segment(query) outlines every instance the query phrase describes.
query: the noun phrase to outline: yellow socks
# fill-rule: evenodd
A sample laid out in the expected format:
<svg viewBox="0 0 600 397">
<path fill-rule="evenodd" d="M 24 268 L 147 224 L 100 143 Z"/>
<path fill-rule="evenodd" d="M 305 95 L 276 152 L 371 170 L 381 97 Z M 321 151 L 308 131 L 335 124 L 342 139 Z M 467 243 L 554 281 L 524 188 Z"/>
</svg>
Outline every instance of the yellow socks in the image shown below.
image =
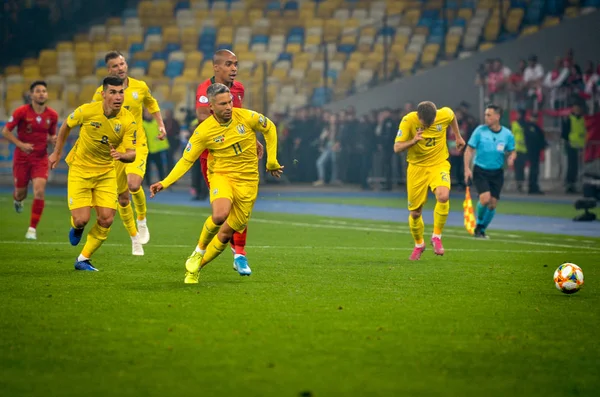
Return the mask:
<svg viewBox="0 0 600 397">
<path fill-rule="evenodd" d="M 425 228 L 422 216 L 416 219 L 409 215 L 409 225 L 411 233 L 415 242 L 415 244 L 420 245 L 424 243 L 423 235 L 424 233 L 424 228 Z"/>
<path fill-rule="evenodd" d="M 101 226 L 96 222 L 88 233 L 85 245 L 81 253 L 85 258 L 90 258 L 94 252 L 98 249 L 107 238 L 110 228 L 105 228 Z"/>
<path fill-rule="evenodd" d="M 206 220 L 203 226 L 199 240 L 198 247 L 202 250 L 206 250 L 208 245 L 213 239 L 218 232 L 221 226 L 215 224 L 212 219 L 212 216 L 209 216 Z"/>
<path fill-rule="evenodd" d="M 128 233 L 132 237 L 136 236 L 138 232 L 136 226 L 134 219 L 134 215 L 133 210 L 130 203 L 128 203 L 127 206 L 123 207 L 119 204 L 118 209 L 119 214 Z"/>
<path fill-rule="evenodd" d="M 206 251 L 202 259 L 201 267 L 203 267 L 222 253 L 227 246 L 228 243 L 223 243 L 217 238 L 219 237 L 215 235 L 211 242 L 207 245 Z"/>
<path fill-rule="evenodd" d="M 447 220 L 449 212 L 450 204 L 448 200 L 447 202 L 443 203 L 437 202 L 434 211 L 434 226 L 433 235 L 441 236 L 442 232 Z"/>
<path fill-rule="evenodd" d="M 146 198 L 144 190 L 141 186 L 136 192 L 131 192 L 132 198 L 137 216 L 137 220 L 142 220 L 146 219 L 147 208 L 146 203 Z"/>
</svg>

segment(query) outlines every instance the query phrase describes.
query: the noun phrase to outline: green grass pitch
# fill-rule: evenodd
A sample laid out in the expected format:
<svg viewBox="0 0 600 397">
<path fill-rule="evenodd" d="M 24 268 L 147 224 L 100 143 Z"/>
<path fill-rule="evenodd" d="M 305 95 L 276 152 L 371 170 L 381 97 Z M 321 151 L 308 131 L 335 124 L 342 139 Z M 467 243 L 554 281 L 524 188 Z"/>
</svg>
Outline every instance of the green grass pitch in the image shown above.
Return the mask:
<svg viewBox="0 0 600 397">
<path fill-rule="evenodd" d="M 37 243 L 23 240 L 28 225 L 29 205 L 20 216 L 11 211 L 10 197 L 3 194 L 0 234 L 0 329 L 0 389 L 5 396 L 398 396 L 593 396 L 600 390 L 600 271 L 598 266 L 600 239 L 555 236 L 490 230 L 490 241 L 473 241 L 463 230 L 450 228 L 444 233 L 445 257 L 435 257 L 430 246 L 417 264 L 407 261 L 412 245 L 406 224 L 277 214 L 255 213 L 250 223 L 248 246 L 252 277 L 240 277 L 232 268 L 232 253 L 226 252 L 203 270 L 198 285 L 183 285 L 184 261 L 194 247 L 208 209 L 150 205 L 149 222 L 151 237 L 144 257 L 132 257 L 129 239 L 118 216 L 107 242 L 92 259 L 100 273 L 74 272 L 72 264 L 81 247 L 70 247 L 67 236 L 69 226 L 66 202 L 51 196 L 40 224 Z M 556 267 L 567 260 L 582 266 L 586 281 L 581 291 L 569 297 L 557 291 L 551 278 Z"/>
</svg>

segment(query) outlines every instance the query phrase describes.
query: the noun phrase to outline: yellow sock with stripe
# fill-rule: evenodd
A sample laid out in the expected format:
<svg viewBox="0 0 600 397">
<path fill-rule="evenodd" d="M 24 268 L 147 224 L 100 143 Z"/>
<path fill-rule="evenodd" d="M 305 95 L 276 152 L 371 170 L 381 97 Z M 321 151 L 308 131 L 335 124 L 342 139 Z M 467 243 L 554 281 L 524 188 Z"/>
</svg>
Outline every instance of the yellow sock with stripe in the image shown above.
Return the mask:
<svg viewBox="0 0 600 397">
<path fill-rule="evenodd" d="M 215 224 L 212 219 L 212 216 L 209 216 L 206 220 L 203 226 L 198 243 L 198 248 L 202 251 L 206 250 L 209 244 L 217 234 L 221 226 Z"/>
<path fill-rule="evenodd" d="M 147 209 L 146 198 L 144 190 L 141 186 L 135 193 L 131 191 L 132 199 L 134 204 L 137 217 L 137 220 L 146 220 Z"/>
<path fill-rule="evenodd" d="M 434 228 L 433 235 L 436 237 L 441 237 L 442 232 L 446 223 L 448 217 L 450 205 L 449 201 L 445 202 L 446 203 L 437 202 L 434 211 Z"/>
<path fill-rule="evenodd" d="M 416 245 L 420 245 L 424 244 L 423 236 L 425 227 L 424 222 L 422 216 L 420 216 L 416 219 L 409 215 L 409 224 L 410 230 Z"/>
<path fill-rule="evenodd" d="M 134 215 L 133 210 L 130 203 L 128 203 L 127 206 L 123 207 L 119 204 L 118 209 L 119 214 L 128 233 L 129 233 L 130 237 L 134 237 L 138 234 L 136 226 L 134 219 Z"/>
<path fill-rule="evenodd" d="M 212 240 L 208 245 L 202 259 L 201 266 L 202 268 L 211 261 L 220 255 L 226 248 L 228 243 L 224 243 L 220 241 L 217 235 L 215 235 Z"/>
<path fill-rule="evenodd" d="M 89 259 L 92 255 L 103 243 L 106 240 L 110 230 L 110 228 L 105 228 L 101 226 L 97 223 L 95 223 L 88 233 L 87 236 L 86 242 L 81 253 L 82 256 Z"/>
</svg>

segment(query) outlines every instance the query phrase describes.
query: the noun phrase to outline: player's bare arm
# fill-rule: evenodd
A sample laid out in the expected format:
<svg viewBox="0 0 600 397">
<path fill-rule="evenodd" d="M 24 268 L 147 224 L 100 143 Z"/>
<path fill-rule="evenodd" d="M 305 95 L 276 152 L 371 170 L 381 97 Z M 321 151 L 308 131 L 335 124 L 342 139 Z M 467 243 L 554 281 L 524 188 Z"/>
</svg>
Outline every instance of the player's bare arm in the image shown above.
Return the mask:
<svg viewBox="0 0 600 397">
<path fill-rule="evenodd" d="M 5 126 L 2 131 L 2 133 L 5 139 L 12 143 L 17 147 L 24 152 L 28 154 L 32 152 L 34 148 L 33 144 L 23 142 L 20 140 Z"/>
<path fill-rule="evenodd" d="M 164 140 L 166 136 L 166 131 L 160 110 L 156 112 L 151 114 L 154 119 L 157 123 L 159 127 L 159 132 L 158 139 L 160 140 Z"/>
<path fill-rule="evenodd" d="M 455 137 L 456 147 L 458 150 L 462 150 L 465 146 L 466 144 L 462 136 L 461 137 L 459 126 L 456 118 L 455 116 L 451 123 L 451 129 Z"/>
<path fill-rule="evenodd" d="M 510 168 L 511 167 L 513 166 L 516 159 L 517 155 L 516 151 L 511 151 L 508 153 L 507 164 Z"/>
<path fill-rule="evenodd" d="M 475 150 L 472 146 L 467 146 L 464 155 L 464 173 L 465 183 L 469 184 L 468 183 L 472 176 L 471 164 L 474 156 Z"/>
<path fill-rule="evenodd" d="M 125 153 L 121 152 L 119 152 L 110 144 L 109 143 L 110 149 L 110 153 L 111 157 L 116 160 L 125 163 L 130 163 L 134 162 L 136 157 L 136 153 L 134 149 L 126 149 Z"/>
<path fill-rule="evenodd" d="M 413 139 L 405 142 L 396 142 L 394 145 L 394 152 L 396 153 L 400 153 L 405 150 L 413 146 L 423 139 L 421 131 L 417 131 Z"/>
<path fill-rule="evenodd" d="M 61 126 L 57 135 L 55 146 L 53 152 L 49 157 L 49 164 L 51 169 L 56 168 L 61 159 L 62 153 L 66 140 L 70 133 L 71 129 L 65 121 Z"/>
<path fill-rule="evenodd" d="M 196 108 L 196 114 L 199 124 L 200 124 L 209 117 L 210 117 L 210 108 L 208 107 L 202 106 Z"/>
</svg>

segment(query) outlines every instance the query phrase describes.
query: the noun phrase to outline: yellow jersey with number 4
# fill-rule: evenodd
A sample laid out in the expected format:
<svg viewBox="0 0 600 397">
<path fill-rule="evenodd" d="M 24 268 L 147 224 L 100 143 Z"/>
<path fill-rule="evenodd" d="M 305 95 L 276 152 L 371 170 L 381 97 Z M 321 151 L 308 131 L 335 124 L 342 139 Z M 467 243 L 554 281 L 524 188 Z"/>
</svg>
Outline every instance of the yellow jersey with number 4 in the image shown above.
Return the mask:
<svg viewBox="0 0 600 397">
<path fill-rule="evenodd" d="M 438 109 L 435 120 L 429 128 L 424 129 L 418 118 L 416 111 L 407 114 L 402 120 L 400 124 L 395 142 L 407 142 L 413 139 L 419 130 L 424 138 L 408 149 L 407 154 L 407 163 L 414 165 L 424 167 L 437 165 L 447 160 L 449 156 L 446 139 L 447 129 L 455 117 L 454 112 L 448 107 Z"/>
<path fill-rule="evenodd" d="M 152 95 L 150 89 L 144 81 L 128 77 L 128 85 L 124 92 L 124 98 L 123 107 L 132 113 L 138 126 L 138 131 L 136 137 L 136 147 L 143 148 L 147 147 L 147 141 L 145 133 L 142 126 L 143 119 L 142 118 L 144 106 L 151 114 L 160 111 L 160 108 L 157 101 Z M 102 94 L 103 88 L 101 85 L 96 91 L 91 102 L 103 102 Z M 117 150 L 124 151 L 124 147 L 121 147 Z"/>
</svg>

